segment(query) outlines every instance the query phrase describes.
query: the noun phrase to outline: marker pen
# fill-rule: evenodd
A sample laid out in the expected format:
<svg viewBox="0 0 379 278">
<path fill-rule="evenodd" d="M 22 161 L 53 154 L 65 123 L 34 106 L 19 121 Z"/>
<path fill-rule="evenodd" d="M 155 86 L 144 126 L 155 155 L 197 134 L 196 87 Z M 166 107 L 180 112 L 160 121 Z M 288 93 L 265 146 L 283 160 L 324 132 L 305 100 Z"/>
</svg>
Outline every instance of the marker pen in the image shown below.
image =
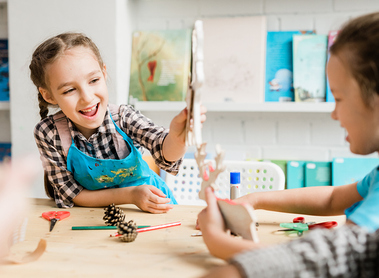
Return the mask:
<svg viewBox="0 0 379 278">
<path fill-rule="evenodd" d="M 230 172 L 230 200 L 238 198 L 240 194 L 239 190 L 240 182 L 240 172 Z"/>
</svg>

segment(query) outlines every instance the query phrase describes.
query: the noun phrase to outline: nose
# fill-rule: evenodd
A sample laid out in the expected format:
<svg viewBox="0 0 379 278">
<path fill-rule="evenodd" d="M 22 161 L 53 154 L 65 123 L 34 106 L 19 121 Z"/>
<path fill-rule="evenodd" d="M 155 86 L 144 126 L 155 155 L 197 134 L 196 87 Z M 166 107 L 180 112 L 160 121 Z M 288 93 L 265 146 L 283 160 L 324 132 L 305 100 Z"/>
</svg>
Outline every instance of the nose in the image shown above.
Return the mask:
<svg viewBox="0 0 379 278">
<path fill-rule="evenodd" d="M 331 113 L 331 118 L 334 120 L 338 120 L 336 109 L 336 105 L 335 107 Z"/>
<path fill-rule="evenodd" d="M 83 102 L 87 103 L 91 103 L 93 99 L 94 95 L 93 91 L 92 93 L 92 88 L 91 88 L 88 86 L 84 86 L 80 88 L 80 97 Z"/>
</svg>

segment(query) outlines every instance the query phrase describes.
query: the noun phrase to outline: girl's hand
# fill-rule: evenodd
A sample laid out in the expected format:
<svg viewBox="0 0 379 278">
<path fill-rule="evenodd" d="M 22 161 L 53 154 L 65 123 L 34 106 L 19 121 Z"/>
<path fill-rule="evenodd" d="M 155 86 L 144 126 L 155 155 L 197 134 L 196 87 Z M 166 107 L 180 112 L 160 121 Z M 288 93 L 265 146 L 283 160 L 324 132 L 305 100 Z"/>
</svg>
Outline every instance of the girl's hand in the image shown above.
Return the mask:
<svg viewBox="0 0 379 278">
<path fill-rule="evenodd" d="M 160 190 L 154 186 L 150 185 L 141 185 L 139 186 L 135 186 L 132 192 L 133 203 L 142 210 L 153 213 L 164 213 L 168 211 L 173 208 L 173 204 L 168 204 L 171 200 Z"/>
<path fill-rule="evenodd" d="M 187 108 L 185 108 L 176 116 L 175 116 L 171 122 L 170 127 L 170 132 L 173 136 L 178 138 L 181 142 L 185 143 L 186 135 L 186 125 L 188 112 Z M 206 111 L 207 113 L 206 107 L 201 105 L 200 110 L 201 115 L 200 116 L 201 123 L 204 123 L 206 120 Z"/>
<path fill-rule="evenodd" d="M 216 197 L 213 192 L 211 187 L 207 187 L 205 190 L 205 194 L 206 200 L 208 206 L 199 213 L 198 218 L 198 222 L 200 230 L 202 231 L 203 237 L 207 237 L 208 233 L 225 233 L 225 226 L 223 218 L 218 206 Z"/>
<path fill-rule="evenodd" d="M 188 112 L 186 107 L 178 115 L 173 118 L 170 125 L 170 130 L 163 143 L 163 154 L 166 161 L 176 161 L 183 157 L 187 149 L 186 144 L 186 130 L 187 116 Z M 206 118 L 206 108 L 203 106 L 201 106 L 201 123 L 205 122 Z"/>
</svg>

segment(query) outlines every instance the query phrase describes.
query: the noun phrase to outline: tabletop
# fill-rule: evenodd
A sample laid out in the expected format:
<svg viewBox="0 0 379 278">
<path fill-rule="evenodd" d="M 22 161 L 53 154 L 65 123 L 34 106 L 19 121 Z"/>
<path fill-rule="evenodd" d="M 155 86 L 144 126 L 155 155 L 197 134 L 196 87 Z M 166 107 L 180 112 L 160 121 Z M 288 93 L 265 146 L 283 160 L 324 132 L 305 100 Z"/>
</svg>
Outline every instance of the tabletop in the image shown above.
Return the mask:
<svg viewBox="0 0 379 278">
<path fill-rule="evenodd" d="M 225 264 L 225 262 L 210 255 L 201 236 L 191 236 L 199 232 L 194 228 L 198 213 L 202 210 L 203 206 L 192 206 L 176 205 L 170 212 L 163 214 L 154 214 L 143 212 L 133 205 L 120 205 L 126 216 L 124 220 L 134 220 L 137 225 L 157 225 L 180 221 L 180 226 L 139 233 L 135 241 L 130 243 L 123 242 L 116 237 L 109 237 L 117 230 L 72 230 L 72 226 L 89 226 L 104 225 L 104 208 L 97 208 L 75 207 L 68 210 L 71 214 L 68 218 L 58 221 L 53 230 L 49 232 L 50 222 L 41 217 L 42 212 L 63 209 L 56 209 L 54 201 L 47 199 L 34 199 L 29 209 L 25 240 L 12 246 L 10 256 L 14 258 L 21 257 L 35 249 L 40 239 L 45 239 L 47 243 L 46 250 L 39 259 L 33 262 L 22 264 L 7 264 L 0 266 L 0 277 L 134 277 L 200 277 L 214 267 Z M 259 224 L 258 235 L 261 242 L 268 245 L 285 242 L 298 237 L 295 233 L 286 233 L 278 232 L 280 222 L 292 222 L 293 218 L 300 215 L 259 210 L 255 211 Z M 345 216 L 324 217 L 304 215 L 306 222 L 338 221 L 339 226 L 345 223 Z"/>
</svg>

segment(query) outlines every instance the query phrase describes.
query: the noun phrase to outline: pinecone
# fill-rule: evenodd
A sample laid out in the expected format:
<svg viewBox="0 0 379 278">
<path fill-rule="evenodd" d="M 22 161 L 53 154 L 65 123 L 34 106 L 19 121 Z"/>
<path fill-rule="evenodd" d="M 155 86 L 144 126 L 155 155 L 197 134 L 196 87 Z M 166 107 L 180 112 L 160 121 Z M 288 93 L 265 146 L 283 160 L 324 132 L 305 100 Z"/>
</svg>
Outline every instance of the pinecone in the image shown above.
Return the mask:
<svg viewBox="0 0 379 278">
<path fill-rule="evenodd" d="M 125 215 L 122 209 L 118 207 L 117 207 L 113 204 L 112 204 L 107 207 L 103 209 L 105 210 L 103 220 L 105 220 L 105 224 L 108 226 L 117 226 L 118 224 L 123 222 L 125 218 Z"/>
<path fill-rule="evenodd" d="M 122 241 L 127 242 L 131 242 L 135 240 L 138 234 L 137 229 L 136 223 L 133 222 L 133 220 L 131 220 L 127 222 L 123 222 L 118 225 L 118 234 L 120 235 L 119 237 Z"/>
</svg>

